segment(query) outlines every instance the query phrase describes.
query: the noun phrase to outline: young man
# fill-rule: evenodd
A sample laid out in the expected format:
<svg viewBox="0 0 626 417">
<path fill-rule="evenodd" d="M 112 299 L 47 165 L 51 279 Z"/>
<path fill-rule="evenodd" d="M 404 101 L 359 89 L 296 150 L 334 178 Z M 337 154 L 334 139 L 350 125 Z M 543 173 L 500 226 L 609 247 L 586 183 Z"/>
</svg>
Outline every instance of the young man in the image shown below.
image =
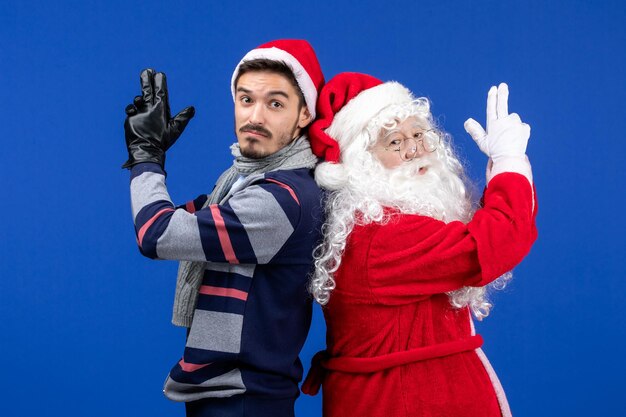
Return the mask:
<svg viewBox="0 0 626 417">
<path fill-rule="evenodd" d="M 166 189 L 164 167 L 165 153 L 181 134 L 194 113 L 192 106 L 170 118 L 165 75 L 149 69 L 141 73 L 141 94 L 126 110 L 125 130 L 129 159 L 124 166 L 131 169 L 131 200 L 138 245 L 142 254 L 150 258 L 183 260 L 179 270 L 173 322 L 189 328 L 184 356 L 172 369 L 165 383 L 164 392 L 169 399 L 186 402 L 188 416 L 293 416 L 293 408 L 302 374 L 302 366 L 298 356 L 310 326 L 311 304 L 307 291 L 307 280 L 312 264 L 312 250 L 319 238 L 322 215 L 319 190 L 312 177 L 312 169 L 317 162 L 304 131 L 314 118 L 317 95 L 324 81 L 315 53 L 307 42 L 299 40 L 279 40 L 262 45 L 246 54 L 234 71 L 231 87 L 235 104 L 235 133 L 238 141 L 230 148 L 235 158 L 233 166 L 221 175 L 212 193 L 175 208 Z"/>
<path fill-rule="evenodd" d="M 327 351 L 318 354 L 302 391 L 314 394 L 322 383 L 324 417 L 355 416 L 370 417 L 431 416 L 510 416 L 505 394 L 480 347 L 483 339 L 474 332 L 471 313 L 481 320 L 490 310 L 484 287 L 508 272 L 525 257 L 536 237 L 535 220 L 536 209 L 530 165 L 525 154 L 531 129 L 515 114 L 508 114 L 508 87 L 504 84 L 489 90 L 487 106 L 487 131 L 470 118 L 465 127 L 490 159 L 482 208 L 477 210 L 467 190 L 462 167 L 451 148 L 450 137 L 435 125 L 427 98 L 416 98 L 403 86 L 394 82 L 385 83 L 364 74 L 346 73 L 334 78 L 323 88 L 318 105 L 319 115 L 309 134 L 326 148 L 322 149 L 328 162 L 319 165 L 315 174 L 318 184 L 329 190 L 324 240 L 316 252 L 316 271 L 310 287 L 317 301 L 323 305 L 327 328 Z"/>
</svg>

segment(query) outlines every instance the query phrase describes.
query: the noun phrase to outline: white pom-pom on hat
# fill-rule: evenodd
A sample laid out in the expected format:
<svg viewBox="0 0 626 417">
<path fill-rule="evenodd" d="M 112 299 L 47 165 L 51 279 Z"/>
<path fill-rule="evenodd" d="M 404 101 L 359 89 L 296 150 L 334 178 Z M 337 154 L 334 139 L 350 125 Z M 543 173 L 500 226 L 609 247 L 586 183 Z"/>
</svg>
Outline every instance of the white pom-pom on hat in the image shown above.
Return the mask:
<svg viewBox="0 0 626 417">
<path fill-rule="evenodd" d="M 315 170 L 315 179 L 318 185 L 323 188 L 329 190 L 337 190 L 342 188 L 348 183 L 348 173 L 344 165 L 340 163 L 323 162 L 318 164 Z"/>
</svg>

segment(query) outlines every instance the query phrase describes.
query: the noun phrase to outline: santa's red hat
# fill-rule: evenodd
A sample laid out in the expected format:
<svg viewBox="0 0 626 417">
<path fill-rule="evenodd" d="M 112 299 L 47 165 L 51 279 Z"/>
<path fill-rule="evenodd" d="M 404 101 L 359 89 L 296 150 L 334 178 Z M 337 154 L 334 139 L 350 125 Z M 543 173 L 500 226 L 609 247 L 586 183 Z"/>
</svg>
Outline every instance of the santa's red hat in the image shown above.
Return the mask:
<svg viewBox="0 0 626 417">
<path fill-rule="evenodd" d="M 366 74 L 345 72 L 338 74 L 325 85 L 320 94 L 317 107 L 318 117 L 309 128 L 309 136 L 313 152 L 319 157 L 330 163 L 338 163 L 341 159 L 341 149 L 349 145 L 351 141 L 361 133 L 375 116 L 388 106 L 408 103 L 415 100 L 410 91 L 399 83 L 393 81 L 384 83 L 376 78 Z"/>
<path fill-rule="evenodd" d="M 284 62 L 292 71 L 303 95 L 308 109 L 313 119 L 316 115 L 316 105 L 318 94 L 324 83 L 324 77 L 319 63 L 315 53 L 312 47 L 307 41 L 303 40 L 283 39 L 285 40 L 277 40 L 266 43 L 252 50 L 245 55 L 235 68 L 231 81 L 231 89 L 234 100 L 235 96 L 235 81 L 239 73 L 240 67 L 245 61 L 249 61 L 257 59 L 266 59 L 275 61 Z"/>
</svg>

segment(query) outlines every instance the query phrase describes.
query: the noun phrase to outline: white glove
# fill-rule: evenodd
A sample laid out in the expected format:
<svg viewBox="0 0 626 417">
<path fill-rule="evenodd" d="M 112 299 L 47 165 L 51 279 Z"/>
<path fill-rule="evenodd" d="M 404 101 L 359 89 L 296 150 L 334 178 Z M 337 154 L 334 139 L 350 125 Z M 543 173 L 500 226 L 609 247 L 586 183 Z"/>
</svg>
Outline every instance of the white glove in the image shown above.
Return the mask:
<svg viewBox="0 0 626 417">
<path fill-rule="evenodd" d="M 508 114 L 508 98 L 509 92 L 507 84 L 501 83 L 498 87 L 492 86 L 488 92 L 486 116 L 486 132 L 478 122 L 471 118 L 465 121 L 464 126 L 466 130 L 485 154 L 491 158 L 494 164 L 511 157 L 518 158 L 525 156 L 527 145 L 530 135 L 530 126 L 522 122 L 516 113 Z"/>
</svg>

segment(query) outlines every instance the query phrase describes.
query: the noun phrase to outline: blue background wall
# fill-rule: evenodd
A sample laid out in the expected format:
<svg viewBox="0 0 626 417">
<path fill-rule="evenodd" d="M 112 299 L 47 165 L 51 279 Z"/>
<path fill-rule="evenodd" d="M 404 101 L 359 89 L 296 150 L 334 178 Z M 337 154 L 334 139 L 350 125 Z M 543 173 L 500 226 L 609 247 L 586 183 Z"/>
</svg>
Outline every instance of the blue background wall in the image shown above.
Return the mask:
<svg viewBox="0 0 626 417">
<path fill-rule="evenodd" d="M 218 174 L 230 164 L 228 145 L 234 141 L 229 79 L 235 64 L 246 51 L 273 38 L 307 38 L 314 46 L 328 78 L 341 71 L 368 72 L 384 80 L 395 79 L 433 100 L 433 112 L 453 136 L 473 178 L 482 185 L 485 160 L 461 126 L 468 116 L 484 122 L 485 98 L 489 86 L 505 80 L 511 88 L 510 107 L 533 127 L 529 150 L 538 189 L 540 238 L 506 290 L 495 295 L 495 310 L 479 328 L 486 341 L 484 348 L 500 376 L 516 416 L 547 416 L 626 415 L 622 392 L 626 384 L 624 305 L 626 288 L 624 207 L 625 151 L 626 2 L 620 1 L 436 1 L 312 3 L 158 1 L 140 2 L 108 1 L 5 1 L 0 4 L 0 184 L 1 188 L 0 221 L 0 410 L 1 416 L 181 416 L 184 408 L 163 398 L 161 389 L 166 373 L 182 352 L 184 331 L 169 324 L 176 269 L 175 262 L 155 262 L 142 258 L 136 248 L 129 207 L 128 173 L 119 168 L 126 158 L 123 136 L 124 108 L 139 91 L 138 73 L 148 65 L 167 73 L 173 112 L 193 103 L 198 113 L 167 158 L 168 186 L 175 201 L 182 202 L 210 189 Z M 324 346 L 324 326 L 318 311 L 302 360 Z M 319 397 L 298 400 L 298 416 L 321 416 Z"/>
</svg>

